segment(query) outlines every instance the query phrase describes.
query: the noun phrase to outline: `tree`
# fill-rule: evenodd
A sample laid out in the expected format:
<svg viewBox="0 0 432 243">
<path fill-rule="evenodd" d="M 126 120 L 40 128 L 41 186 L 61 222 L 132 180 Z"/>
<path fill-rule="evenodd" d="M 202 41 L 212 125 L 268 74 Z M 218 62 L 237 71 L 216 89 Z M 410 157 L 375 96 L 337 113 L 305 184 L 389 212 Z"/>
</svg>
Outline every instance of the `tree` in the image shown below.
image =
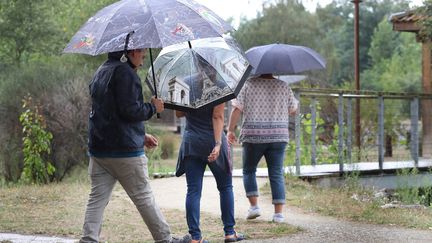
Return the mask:
<svg viewBox="0 0 432 243">
<path fill-rule="evenodd" d="M 418 92 L 419 88 L 421 71 L 420 56 L 420 45 L 415 40 L 415 36 L 405 33 L 400 33 L 393 31 L 391 23 L 385 17 L 375 30 L 371 40 L 371 46 L 369 50 L 369 57 L 371 61 L 371 67 L 362 73 L 362 79 L 363 89 L 383 91 Z"/>
<path fill-rule="evenodd" d="M 332 1 L 334 2 L 326 7 L 326 11 L 333 13 L 344 21 L 343 22 L 342 26 L 335 26 L 334 32 L 327 32 L 334 35 L 333 39 L 335 44 L 337 42 L 336 54 L 339 59 L 338 68 L 332 77 L 333 84 L 340 85 L 342 82 L 352 80 L 354 65 L 354 18 L 353 14 L 354 10 L 354 5 L 349 1 Z M 395 12 L 399 12 L 408 8 L 409 1 L 403 0 L 371 0 L 369 1 L 363 1 L 360 5 L 360 44 L 359 48 L 360 70 L 362 72 L 371 67 L 372 63 L 369 54 L 368 56 L 372 36 L 375 29 L 384 17 Z"/>
<path fill-rule="evenodd" d="M 253 46 L 280 42 L 295 45 L 304 45 L 312 48 L 316 48 L 318 43 L 319 37 L 316 36 L 319 32 L 316 18 L 306 10 L 300 1 L 290 0 L 280 0 L 275 3 L 268 6 L 264 6 L 262 13 L 258 15 L 256 19 L 248 21 L 243 20 L 238 29 L 233 35 L 245 49 L 247 49 Z"/>
<path fill-rule="evenodd" d="M 421 16 L 426 16 L 426 18 L 420 19 L 419 23 L 421 27 L 419 34 L 420 39 L 424 40 L 428 40 L 432 39 L 432 0 L 424 0 L 423 4 L 425 5 L 419 8 L 418 7 L 417 14 Z"/>
<path fill-rule="evenodd" d="M 4 63 L 20 66 L 22 62 L 27 60 L 32 53 L 39 52 L 44 52 L 48 54 L 54 53 L 51 47 L 57 41 L 57 27 L 50 17 L 56 4 L 56 1 L 40 0 L 34 0 L 30 1 L 22 0 L 1 0 L 0 9 L 0 33 L 2 33 L 0 37 L 0 56 Z"/>
</svg>

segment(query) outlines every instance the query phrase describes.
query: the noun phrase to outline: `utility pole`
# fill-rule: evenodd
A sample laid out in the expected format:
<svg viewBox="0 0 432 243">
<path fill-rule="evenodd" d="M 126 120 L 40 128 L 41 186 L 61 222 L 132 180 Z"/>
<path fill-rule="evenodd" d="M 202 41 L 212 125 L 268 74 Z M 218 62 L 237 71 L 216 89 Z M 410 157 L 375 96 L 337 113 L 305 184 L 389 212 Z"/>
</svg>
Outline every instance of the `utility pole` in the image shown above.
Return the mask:
<svg viewBox="0 0 432 243">
<path fill-rule="evenodd" d="M 355 88 L 358 95 L 360 88 L 360 74 L 359 51 L 359 5 L 363 0 L 352 0 L 351 2 L 353 3 L 355 8 L 354 11 L 354 66 L 355 74 L 354 72 L 355 80 Z M 360 99 L 358 98 L 356 99 L 355 114 L 355 142 L 358 148 L 358 159 L 360 159 L 361 143 L 361 134 L 360 111 Z"/>
</svg>

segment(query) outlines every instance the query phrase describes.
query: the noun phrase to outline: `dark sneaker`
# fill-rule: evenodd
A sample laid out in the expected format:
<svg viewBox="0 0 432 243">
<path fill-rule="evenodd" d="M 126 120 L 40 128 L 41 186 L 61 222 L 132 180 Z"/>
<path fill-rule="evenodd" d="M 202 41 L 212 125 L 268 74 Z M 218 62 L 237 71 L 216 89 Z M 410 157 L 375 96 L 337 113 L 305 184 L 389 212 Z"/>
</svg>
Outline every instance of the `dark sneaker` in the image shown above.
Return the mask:
<svg viewBox="0 0 432 243">
<path fill-rule="evenodd" d="M 245 240 L 245 236 L 243 234 L 235 232 L 235 233 L 234 237 L 229 238 L 225 238 L 224 242 L 226 243 L 229 242 L 235 242 Z"/>
<path fill-rule="evenodd" d="M 192 238 L 190 234 L 188 234 L 184 236 L 182 240 L 184 240 L 181 242 L 186 243 L 190 243 L 192 240 Z M 209 243 L 209 241 L 207 240 L 202 239 L 201 238 L 200 243 Z"/>
<path fill-rule="evenodd" d="M 182 239 L 184 238 L 180 238 L 178 237 L 172 236 L 172 238 L 170 242 L 171 243 L 183 243 L 186 242 Z"/>
</svg>

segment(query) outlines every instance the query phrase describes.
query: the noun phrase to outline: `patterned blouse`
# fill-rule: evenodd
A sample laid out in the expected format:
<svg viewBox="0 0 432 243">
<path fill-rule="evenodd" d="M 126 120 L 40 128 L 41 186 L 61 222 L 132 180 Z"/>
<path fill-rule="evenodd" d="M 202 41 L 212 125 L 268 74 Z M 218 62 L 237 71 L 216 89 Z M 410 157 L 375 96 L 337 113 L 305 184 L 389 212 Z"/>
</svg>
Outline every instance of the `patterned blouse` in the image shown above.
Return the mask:
<svg viewBox="0 0 432 243">
<path fill-rule="evenodd" d="M 262 143 L 285 142 L 289 142 L 289 112 L 297 110 L 298 106 L 298 102 L 289 86 L 286 82 L 276 79 L 268 79 L 257 77 L 252 78 L 247 81 L 236 99 L 232 101 L 232 105 L 243 111 L 243 121 L 240 136 L 240 142 L 255 143 Z"/>
</svg>

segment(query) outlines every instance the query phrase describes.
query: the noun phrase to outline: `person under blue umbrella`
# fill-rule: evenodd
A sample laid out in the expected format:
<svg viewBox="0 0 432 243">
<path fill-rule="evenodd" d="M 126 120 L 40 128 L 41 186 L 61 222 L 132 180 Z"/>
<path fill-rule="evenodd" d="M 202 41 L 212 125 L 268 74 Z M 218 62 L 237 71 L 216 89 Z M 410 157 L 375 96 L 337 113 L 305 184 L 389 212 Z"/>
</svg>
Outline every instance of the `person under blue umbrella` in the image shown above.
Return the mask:
<svg viewBox="0 0 432 243">
<path fill-rule="evenodd" d="M 266 160 L 268 169 L 268 173 L 272 195 L 272 202 L 274 206 L 273 222 L 280 223 L 284 222 L 283 207 L 285 203 L 285 192 L 284 169 L 283 165 L 285 149 L 289 140 L 289 115 L 295 114 L 298 109 L 298 102 L 289 86 L 286 82 L 276 79 L 270 74 L 264 74 L 248 80 L 236 99 L 232 101 L 233 109 L 229 119 L 228 132 L 228 141 L 233 145 L 236 141 L 235 128 L 243 112 L 243 121 L 239 140 L 243 146 L 243 180 L 244 186 L 250 205 L 246 218 L 250 220 L 261 216 L 261 211 L 258 204 L 259 193 L 256 180 L 256 171 L 259 162 L 264 155 Z"/>
<path fill-rule="evenodd" d="M 233 109 L 230 116 L 227 135 L 228 141 L 232 144 L 236 143 L 235 127 L 243 113 L 243 120 L 239 139 L 243 146 L 243 183 L 250 206 L 246 219 L 254 219 L 262 215 L 258 203 L 259 192 L 256 181 L 256 171 L 259 162 L 264 155 L 266 160 L 272 195 L 272 201 L 274 205 L 273 222 L 280 223 L 284 222 L 283 208 L 285 201 L 284 161 L 285 149 L 289 140 L 289 116 L 298 112 L 299 103 L 287 82 L 276 78 L 272 75 L 287 75 L 300 73 L 306 71 L 325 68 L 325 60 L 316 52 L 308 47 L 283 44 L 273 44 L 254 47 L 245 52 L 249 62 L 254 68 L 251 73 L 255 76 L 247 80 L 243 88 L 237 97 L 232 103 Z"/>
</svg>

